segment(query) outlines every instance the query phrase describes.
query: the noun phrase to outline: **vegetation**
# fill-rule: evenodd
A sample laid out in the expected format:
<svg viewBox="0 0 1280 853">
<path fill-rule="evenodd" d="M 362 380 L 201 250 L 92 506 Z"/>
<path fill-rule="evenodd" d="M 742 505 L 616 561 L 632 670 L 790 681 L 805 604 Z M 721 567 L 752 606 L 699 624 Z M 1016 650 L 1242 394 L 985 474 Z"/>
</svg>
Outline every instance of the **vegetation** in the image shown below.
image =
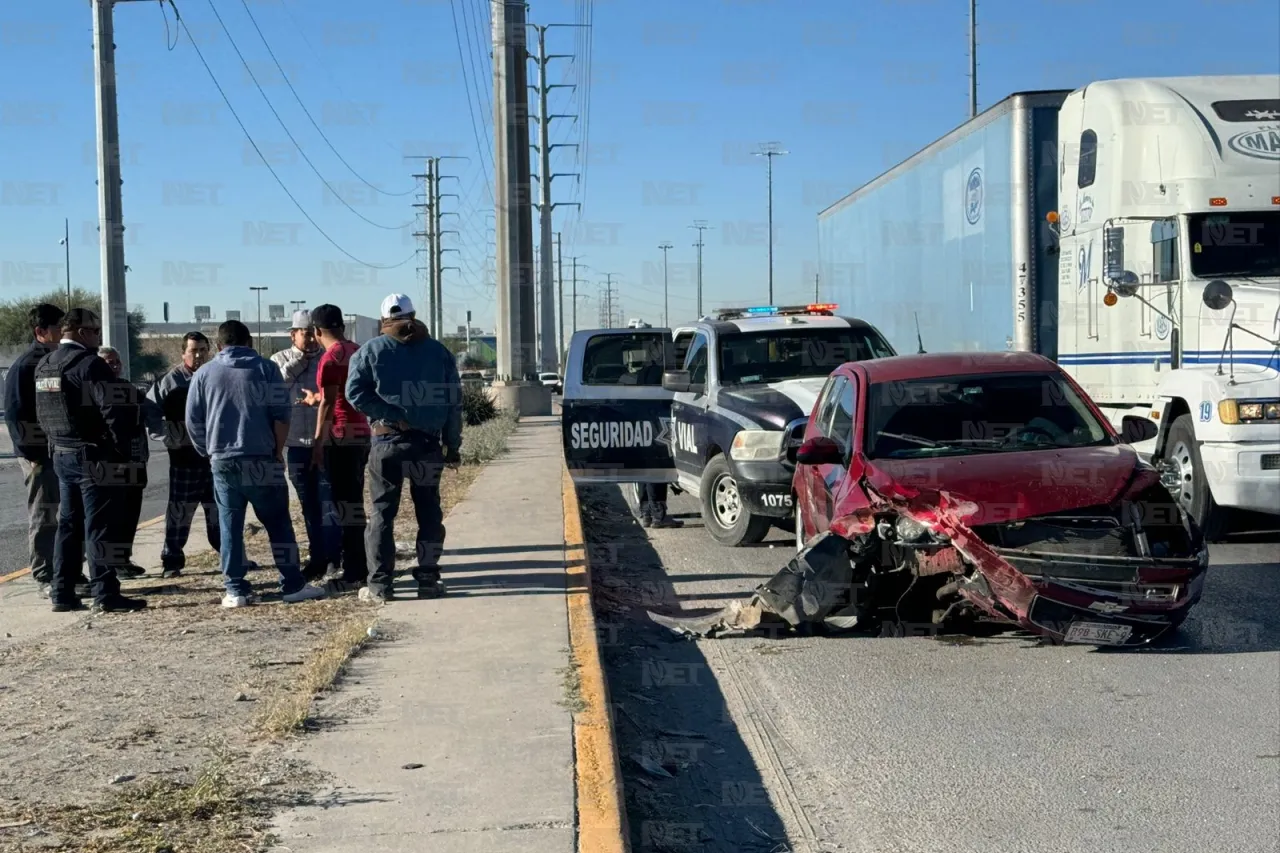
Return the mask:
<svg viewBox="0 0 1280 853">
<path fill-rule="evenodd" d="M 28 325 L 28 312 L 39 303 L 52 303 L 66 310 L 68 301 L 66 290 L 54 290 L 44 294 L 0 302 L 0 346 L 24 346 L 32 340 L 31 330 Z M 145 313 L 141 311 L 129 311 L 127 320 L 131 374 L 134 379 L 152 378 L 168 367 L 168 361 L 160 354 L 143 350 L 141 335 L 147 324 Z M 71 306 L 87 308 L 101 315 L 101 299 L 99 294 L 76 288 L 71 293 Z"/>
<path fill-rule="evenodd" d="M 468 426 L 478 426 L 491 420 L 498 415 L 498 408 L 489 397 L 484 388 L 477 385 L 463 384 L 463 414 L 464 424 Z"/>
<path fill-rule="evenodd" d="M 507 451 L 507 440 L 514 431 L 518 422 L 518 415 L 508 411 L 501 411 L 494 417 L 480 425 L 464 428 L 462 445 L 460 452 L 463 464 L 472 465 L 485 463 L 500 456 Z"/>
</svg>

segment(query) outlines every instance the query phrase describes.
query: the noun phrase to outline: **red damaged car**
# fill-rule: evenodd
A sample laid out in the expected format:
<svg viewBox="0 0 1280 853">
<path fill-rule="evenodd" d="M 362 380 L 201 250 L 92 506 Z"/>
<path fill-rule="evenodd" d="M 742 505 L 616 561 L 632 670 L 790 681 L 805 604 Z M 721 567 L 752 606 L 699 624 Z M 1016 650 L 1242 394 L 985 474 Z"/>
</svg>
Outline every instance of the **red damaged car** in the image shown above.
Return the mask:
<svg viewBox="0 0 1280 853">
<path fill-rule="evenodd" d="M 758 591 L 757 599 L 775 600 L 789 570 L 794 601 L 803 602 L 804 578 L 815 579 L 817 541 L 838 549 L 849 593 L 844 602 L 822 609 L 843 616 L 842 628 L 901 619 L 910 603 L 937 627 L 991 619 L 1014 624 L 1055 641 L 1124 646 L 1146 644 L 1182 622 L 1201 595 L 1209 558 L 1204 541 L 1151 467 L 1128 445 L 1151 437 L 1149 420 L 1127 417 L 1120 436 L 1078 385 L 1049 359 L 1028 353 L 902 355 L 846 364 L 833 372 L 813 409 L 795 458 L 796 528 L 800 552 L 785 572 Z"/>
</svg>

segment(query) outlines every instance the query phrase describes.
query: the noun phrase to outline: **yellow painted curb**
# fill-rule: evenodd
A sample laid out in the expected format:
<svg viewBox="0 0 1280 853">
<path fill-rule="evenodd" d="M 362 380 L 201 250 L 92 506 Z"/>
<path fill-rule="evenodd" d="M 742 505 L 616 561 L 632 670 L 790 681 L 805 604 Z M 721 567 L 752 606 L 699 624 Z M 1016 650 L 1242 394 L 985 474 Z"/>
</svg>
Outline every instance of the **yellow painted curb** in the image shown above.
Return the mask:
<svg viewBox="0 0 1280 853">
<path fill-rule="evenodd" d="M 630 849 L 618 752 L 591 598 L 591 578 L 576 490 L 567 468 L 562 468 L 562 479 L 568 618 L 571 650 L 578 672 L 583 710 L 575 714 L 573 720 L 579 853 L 628 853 Z"/>
<path fill-rule="evenodd" d="M 29 574 L 31 570 L 29 566 L 8 574 L 0 576 L 0 584 L 16 580 Z M 164 515 L 139 523 L 138 529 L 143 529 L 148 528 L 164 521 Z"/>
</svg>

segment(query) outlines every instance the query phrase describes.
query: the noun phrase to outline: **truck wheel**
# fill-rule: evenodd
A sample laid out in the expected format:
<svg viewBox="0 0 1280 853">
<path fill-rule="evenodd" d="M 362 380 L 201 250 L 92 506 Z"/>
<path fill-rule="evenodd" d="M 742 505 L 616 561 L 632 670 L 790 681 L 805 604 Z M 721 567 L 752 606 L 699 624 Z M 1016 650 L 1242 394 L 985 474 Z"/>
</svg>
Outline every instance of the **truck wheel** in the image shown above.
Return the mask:
<svg viewBox="0 0 1280 853">
<path fill-rule="evenodd" d="M 1207 540 L 1216 541 L 1224 532 L 1227 513 L 1214 500 L 1206 477 L 1198 443 L 1195 437 L 1193 420 L 1188 413 L 1177 417 L 1170 429 L 1167 451 L 1163 463 L 1165 483 L 1175 498 L 1199 528 Z"/>
<path fill-rule="evenodd" d="M 718 543 L 731 547 L 758 543 L 766 536 L 772 524 L 768 517 L 752 515 L 743 505 L 736 481 L 724 456 L 720 454 L 710 459 L 703 472 L 700 489 L 702 506 L 701 513 L 706 528 Z"/>
</svg>

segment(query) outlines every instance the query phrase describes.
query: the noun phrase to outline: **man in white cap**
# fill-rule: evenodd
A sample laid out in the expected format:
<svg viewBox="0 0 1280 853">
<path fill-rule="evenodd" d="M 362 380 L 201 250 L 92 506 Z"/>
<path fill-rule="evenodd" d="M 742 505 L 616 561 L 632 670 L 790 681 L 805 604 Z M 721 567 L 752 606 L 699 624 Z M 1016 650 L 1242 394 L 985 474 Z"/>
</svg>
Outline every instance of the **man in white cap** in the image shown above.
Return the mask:
<svg viewBox="0 0 1280 853">
<path fill-rule="evenodd" d="M 366 536 L 369 570 L 368 585 L 359 592 L 362 600 L 380 603 L 393 598 L 395 555 L 393 526 L 407 476 L 417 523 L 415 577 L 418 598 L 437 598 L 445 593 L 439 566 L 445 535 L 439 487 L 443 467 L 458 464 L 462 425 L 462 388 L 454 355 L 439 342 L 431 338 L 425 326 L 415 318 L 412 302 L 403 294 L 391 294 L 381 303 L 381 335 L 365 344 L 350 360 L 346 389 L 347 400 L 368 418 L 373 436 L 369 460 L 369 480 L 373 511 Z"/>
<path fill-rule="evenodd" d="M 273 355 L 270 360 L 279 368 L 288 393 L 292 414 L 285 451 L 285 462 L 289 478 L 301 504 L 310 553 L 302 568 L 303 575 L 309 580 L 318 580 L 324 576 L 328 566 L 338 562 L 336 551 L 338 528 L 326 516 L 325 507 L 332 505 L 328 481 L 323 468 L 310 465 L 320 398 L 317 377 L 321 350 L 313 332 L 310 311 L 298 310 L 293 313 L 290 330 L 291 346 Z"/>
</svg>

